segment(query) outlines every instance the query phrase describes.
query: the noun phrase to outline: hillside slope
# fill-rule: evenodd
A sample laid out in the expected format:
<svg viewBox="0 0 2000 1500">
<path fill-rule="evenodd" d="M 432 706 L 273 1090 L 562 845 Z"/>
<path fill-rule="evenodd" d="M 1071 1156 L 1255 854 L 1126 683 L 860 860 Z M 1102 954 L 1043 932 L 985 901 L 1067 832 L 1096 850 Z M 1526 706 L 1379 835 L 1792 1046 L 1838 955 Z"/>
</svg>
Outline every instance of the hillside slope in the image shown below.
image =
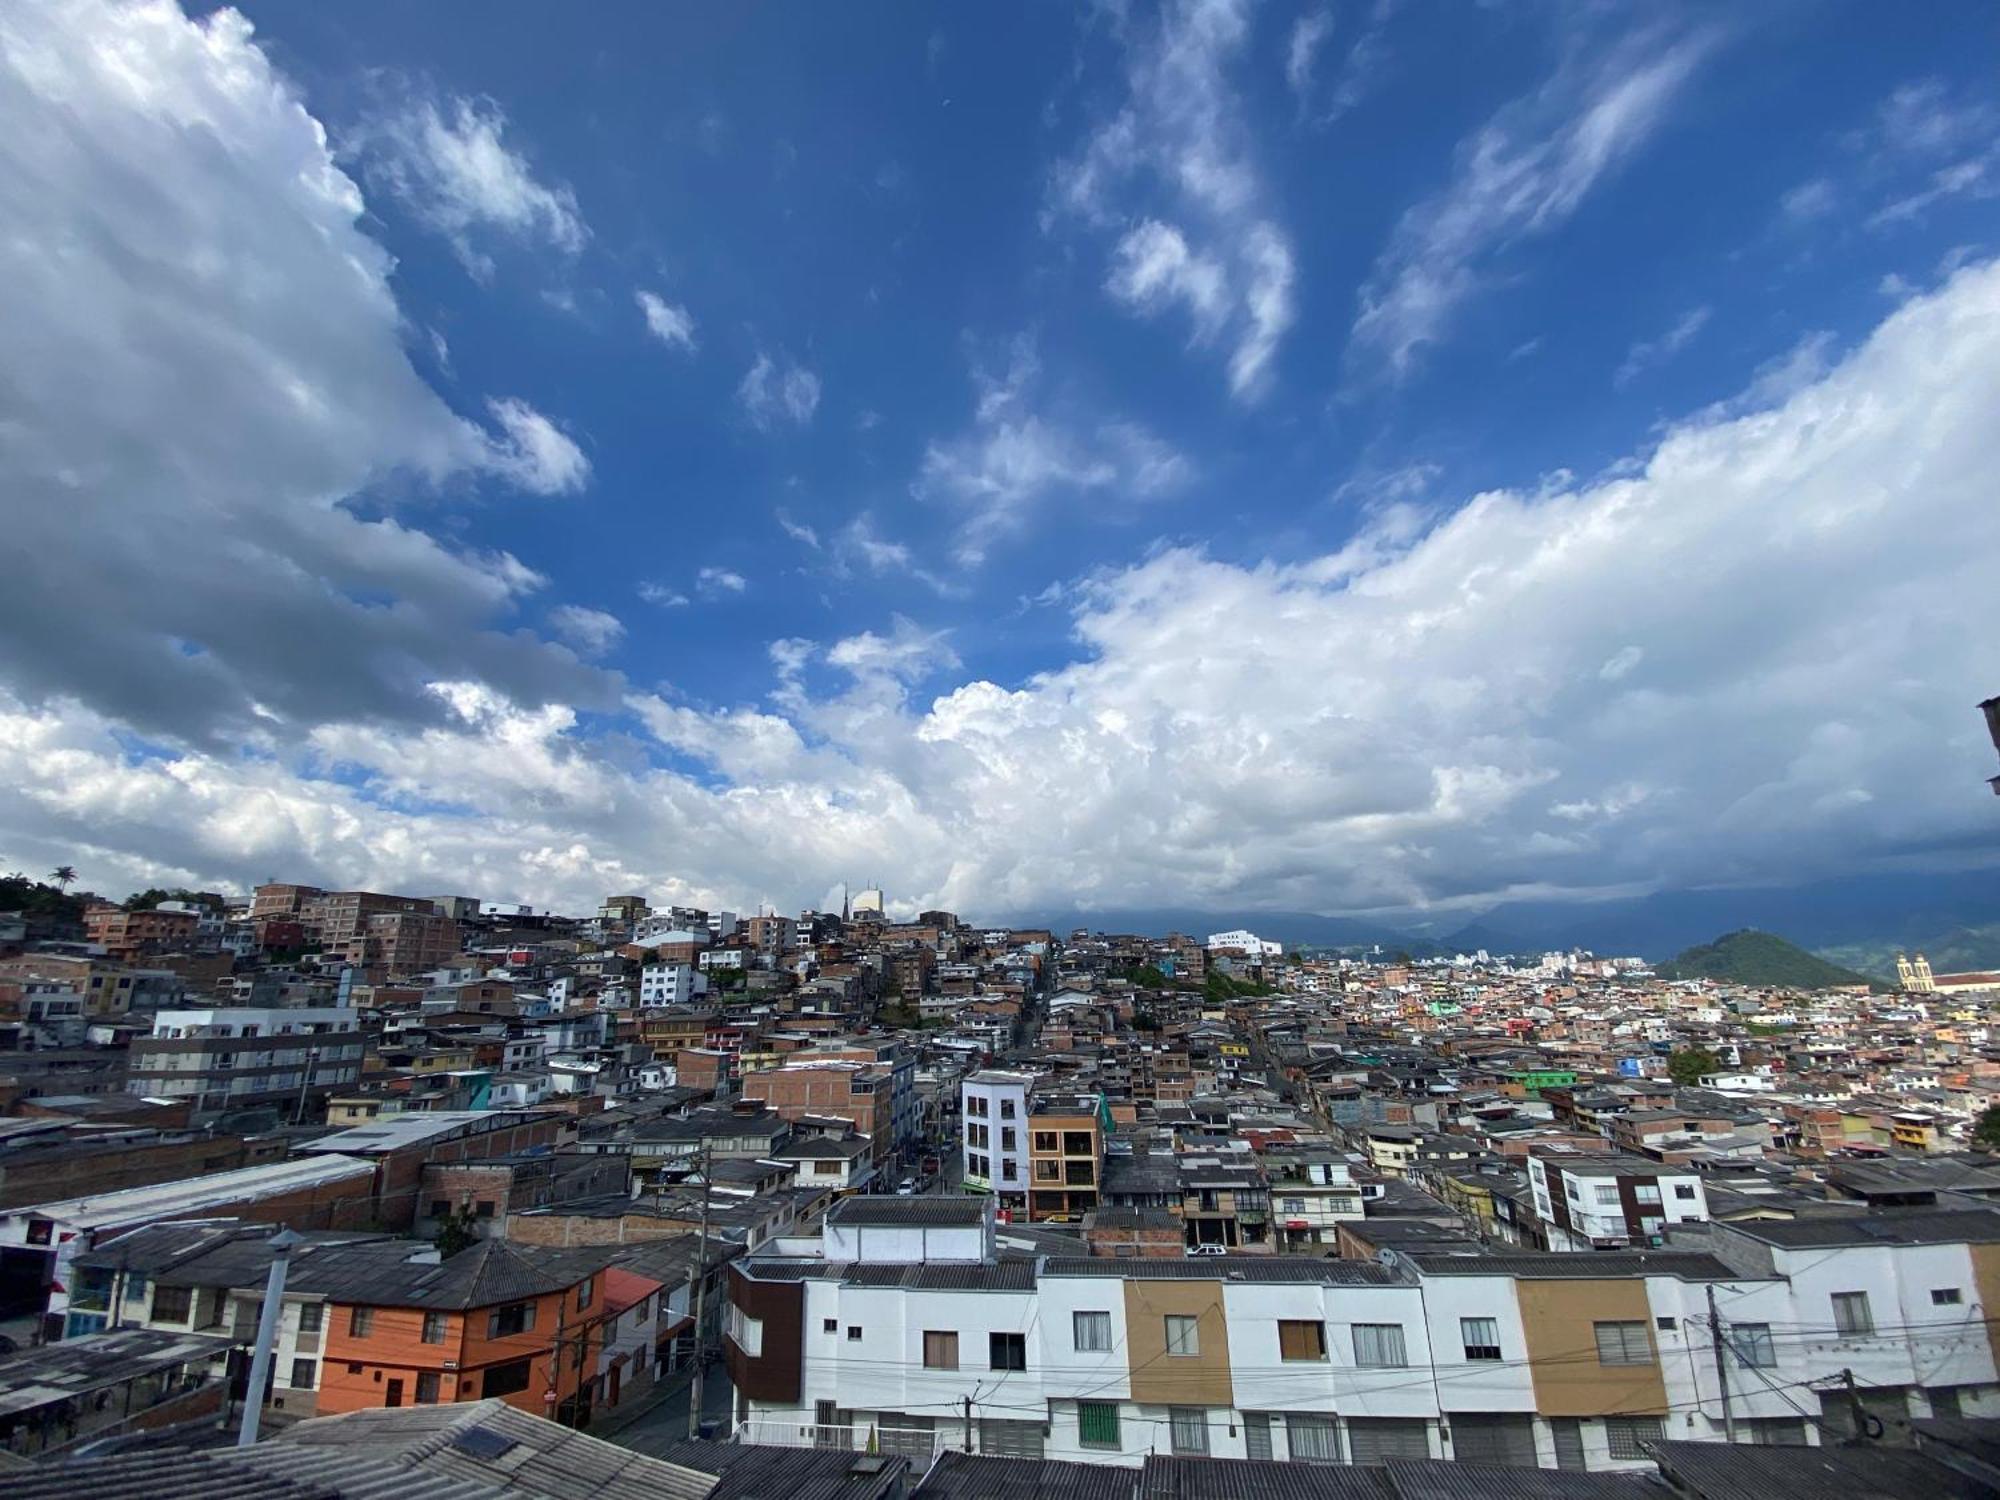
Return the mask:
<svg viewBox="0 0 2000 1500">
<path fill-rule="evenodd" d="M 1689 948 L 1656 970 L 1662 977 L 1672 979 L 1707 979 L 1731 983 L 1811 989 L 1866 984 L 1878 989 L 1888 988 L 1881 982 L 1829 962 L 1773 934 L 1748 928 L 1724 935 L 1710 943 Z"/>
</svg>

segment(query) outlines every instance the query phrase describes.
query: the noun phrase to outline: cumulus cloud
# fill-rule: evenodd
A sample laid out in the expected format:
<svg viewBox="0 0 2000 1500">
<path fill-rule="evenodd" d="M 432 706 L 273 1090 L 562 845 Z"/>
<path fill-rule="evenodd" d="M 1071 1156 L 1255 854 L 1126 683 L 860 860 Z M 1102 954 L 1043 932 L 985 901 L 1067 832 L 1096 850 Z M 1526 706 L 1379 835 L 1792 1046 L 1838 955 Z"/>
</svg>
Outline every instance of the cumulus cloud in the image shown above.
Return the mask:
<svg viewBox="0 0 2000 1500">
<path fill-rule="evenodd" d="M 667 608 L 686 607 L 690 601 L 685 594 L 657 581 L 648 580 L 641 583 L 637 588 L 637 592 L 642 601 L 656 607 Z"/>
<path fill-rule="evenodd" d="M 627 705 L 643 731 L 706 767 L 701 778 L 609 760 L 560 706 L 527 707 L 484 685 L 444 686 L 445 723 L 316 730 L 308 765 L 203 752 L 135 761 L 111 721 L 79 707 L 0 701 L 0 781 L 18 790 L 1 843 L 16 862 L 69 860 L 110 886 L 152 876 L 243 881 L 277 868 L 340 883 L 466 888 L 584 906 L 610 885 L 685 892 L 690 872 L 661 851 L 698 848 L 707 900 L 799 902 L 860 864 L 896 868 L 903 899 L 991 913 L 1158 901 L 1359 910 L 1474 904 L 1507 895 L 1794 878 L 1797 872 L 1950 859 L 1989 826 L 1981 785 L 1992 753 L 1970 704 L 1989 691 L 2000 520 L 1990 496 L 1990 414 L 2000 397 L 2000 265 L 1976 264 L 1898 307 L 1865 343 L 1768 404 L 1719 407 L 1684 421 L 1600 483 L 1481 494 L 1425 528 L 1397 514 L 1335 553 L 1245 566 L 1178 548 L 1066 590 L 1078 652 L 1072 664 L 1011 685 L 972 678 L 920 699 L 915 684 L 959 672 L 949 640 L 908 620 L 824 646 L 790 639 L 772 646 L 776 686 L 767 705 L 714 707 L 637 697 Z"/>
<path fill-rule="evenodd" d="M 921 498 L 952 504 L 963 517 L 955 551 L 961 565 L 978 566 L 998 539 L 1019 532 L 1042 501 L 1059 494 L 1089 493 L 1125 503 L 1150 500 L 1181 490 L 1192 475 L 1191 465 L 1180 452 L 1138 423 L 1108 419 L 1091 426 L 1045 414 L 1038 398 L 1041 367 L 1031 340 L 1015 339 L 1004 373 L 974 368 L 976 398 L 973 423 L 966 432 L 929 446 L 912 489 Z"/>
<path fill-rule="evenodd" d="M 652 291 L 640 290 L 635 295 L 648 332 L 663 343 L 689 353 L 696 349 L 694 318 L 684 306 L 669 303 Z"/>
<path fill-rule="evenodd" d="M 319 719 L 432 718 L 438 707 L 422 686 L 433 677 L 479 678 L 523 703 L 615 701 L 618 683 L 528 633 L 499 628 L 543 579 L 515 556 L 458 546 L 414 526 L 396 504 L 413 490 L 452 496 L 481 474 L 542 491 L 572 487 L 587 470 L 571 444 L 525 402 L 495 402 L 493 433 L 453 413 L 411 368 L 385 252 L 358 229 L 363 196 L 330 156 L 323 131 L 254 43 L 249 22 L 227 9 L 193 23 L 169 5 L 79 4 L 9 7 L 0 27 L 0 409 L 6 412 L 0 467 L 13 565 L 0 592 L 1 679 L 28 703 L 75 695 L 138 731 L 205 742 L 294 736 Z"/>
<path fill-rule="evenodd" d="M 811 422 L 820 400 L 821 384 L 817 374 L 786 358 L 781 365 L 769 355 L 760 352 L 738 387 L 738 399 L 753 424 L 767 430 L 783 421 L 802 427 Z"/>
<path fill-rule="evenodd" d="M 418 220 L 449 239 L 468 270 L 480 280 L 490 279 L 495 269 L 491 255 L 480 247 L 495 238 L 575 255 L 590 237 L 570 187 L 541 181 L 526 158 L 506 142 L 507 118 L 492 100 L 457 97 L 442 100 L 420 96 L 377 119 L 357 135 L 357 145 L 372 180 L 394 195 Z"/>
<path fill-rule="evenodd" d="M 1354 353 L 1364 363 L 1400 379 L 1412 369 L 1421 348 L 1444 337 L 1460 305 L 1478 291 L 1494 257 L 1523 240 L 1547 233 L 1571 219 L 1597 185 L 1646 143 L 1665 120 L 1677 96 L 1718 41 L 1710 31 L 1674 36 L 1649 27 L 1626 36 L 1607 49 L 1570 55 L 1541 89 L 1508 103 L 1458 147 L 1452 178 L 1445 190 L 1411 208 L 1399 223 L 1362 290 L 1352 332 Z"/>
<path fill-rule="evenodd" d="M 571 494 L 582 489 L 590 478 L 590 463 L 577 444 L 549 419 L 524 401 L 512 398 L 491 399 L 487 405 L 504 436 L 489 446 L 487 466 L 523 488 L 542 495 Z"/>
<path fill-rule="evenodd" d="M 584 656 L 600 656 L 616 646 L 625 634 L 625 627 L 617 617 L 605 611 L 577 605 L 561 605 L 550 610 L 548 616 L 549 624 L 559 637 Z"/>
<path fill-rule="evenodd" d="M 1311 91 L 1318 54 L 1334 31 L 1334 19 L 1330 10 L 1322 8 L 1303 14 L 1295 21 L 1287 43 L 1285 70 L 1287 85 L 1298 99 L 1303 109 Z"/>
<path fill-rule="evenodd" d="M 1227 340 L 1230 388 L 1237 397 L 1251 401 L 1264 392 L 1281 339 L 1294 321 L 1292 248 L 1251 151 L 1240 98 L 1230 76 L 1249 35 L 1247 7 L 1239 0 L 1175 0 L 1152 25 L 1127 36 L 1123 101 L 1054 172 L 1047 224 L 1073 217 L 1104 231 L 1140 220 L 1118 236 L 1105 285 L 1114 300 L 1147 316 L 1177 305 L 1190 315 L 1197 346 Z"/>
<path fill-rule="evenodd" d="M 746 592 L 748 585 L 747 580 L 738 572 L 722 566 L 704 566 L 699 570 L 697 582 L 699 589 L 709 597 Z"/>
</svg>

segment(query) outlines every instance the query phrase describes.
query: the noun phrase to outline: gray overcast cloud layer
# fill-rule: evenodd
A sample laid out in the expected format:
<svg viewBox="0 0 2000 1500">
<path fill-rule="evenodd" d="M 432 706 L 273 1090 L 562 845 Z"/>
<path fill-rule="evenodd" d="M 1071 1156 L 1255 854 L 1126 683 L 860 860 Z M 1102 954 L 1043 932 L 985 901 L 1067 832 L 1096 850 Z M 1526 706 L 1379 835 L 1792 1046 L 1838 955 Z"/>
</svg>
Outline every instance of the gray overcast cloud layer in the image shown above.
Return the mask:
<svg viewBox="0 0 2000 1500">
<path fill-rule="evenodd" d="M 817 901 L 846 874 L 895 869 L 900 897 L 978 912 L 1173 901 L 1351 910 L 1497 895 L 1814 875 L 1961 848 L 1990 824 L 1983 736 L 1969 705 L 1992 686 L 2000 516 L 1990 482 L 2000 387 L 2000 267 L 1977 263 L 1903 304 L 1858 349 L 1792 387 L 1688 418 L 1611 477 L 1542 494 L 1486 493 L 1439 520 L 1393 507 L 1339 554 L 1246 569 L 1179 549 L 1097 577 L 1071 597 L 1079 660 L 1013 689 L 973 680 L 924 702 L 909 684 L 959 669 L 948 640 L 907 618 L 841 642 L 777 642 L 766 702 L 714 711 L 635 694 L 587 660 L 619 622 L 553 611 L 564 645 L 528 629 L 520 605 L 543 586 L 529 559 L 466 553 L 424 529 L 424 505 L 478 485 L 506 505 L 576 505 L 589 463 L 552 417 L 493 392 L 471 418 L 453 412 L 410 366 L 383 252 L 356 227 L 363 201 L 302 104 L 230 12 L 197 27 L 170 7 L 110 8 L 80 1 L 0 10 L 0 423 L 7 587 L 0 602 L 0 861 L 34 870 L 72 862 L 101 890 L 165 881 L 246 883 L 270 875 L 581 906 L 616 888 L 745 905 Z M 578 711 L 623 707 L 632 734 L 713 769 L 695 780 L 578 731 Z M 801 672 L 815 658 L 846 686 L 814 697 Z M 401 499 L 387 515 L 346 503 L 362 491 Z M 115 59 L 148 57 L 143 88 Z"/>
</svg>

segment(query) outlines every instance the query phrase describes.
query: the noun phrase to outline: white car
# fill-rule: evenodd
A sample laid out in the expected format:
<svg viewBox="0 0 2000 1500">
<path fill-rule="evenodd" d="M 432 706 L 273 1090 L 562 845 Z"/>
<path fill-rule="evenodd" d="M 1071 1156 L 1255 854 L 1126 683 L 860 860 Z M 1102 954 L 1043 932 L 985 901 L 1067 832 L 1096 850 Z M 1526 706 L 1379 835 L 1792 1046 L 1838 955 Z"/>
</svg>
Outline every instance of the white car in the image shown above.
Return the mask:
<svg viewBox="0 0 2000 1500">
<path fill-rule="evenodd" d="M 1220 1244 L 1197 1244 L 1187 1248 L 1186 1254 L 1191 1257 L 1224 1256 L 1228 1255 L 1228 1247 Z"/>
<path fill-rule="evenodd" d="M 914 1178 L 905 1178 L 900 1182 L 895 1191 L 897 1196 L 915 1196 L 919 1188 Z"/>
</svg>

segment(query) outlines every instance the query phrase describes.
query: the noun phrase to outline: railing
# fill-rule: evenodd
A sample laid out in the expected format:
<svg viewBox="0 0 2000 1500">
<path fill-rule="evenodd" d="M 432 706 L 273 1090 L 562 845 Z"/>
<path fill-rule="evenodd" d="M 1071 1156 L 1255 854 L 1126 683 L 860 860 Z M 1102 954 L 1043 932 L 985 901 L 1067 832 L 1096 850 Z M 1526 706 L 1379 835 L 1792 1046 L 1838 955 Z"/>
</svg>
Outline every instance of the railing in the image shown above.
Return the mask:
<svg viewBox="0 0 2000 1500">
<path fill-rule="evenodd" d="M 935 1428 L 886 1427 L 870 1421 L 834 1424 L 766 1419 L 751 1419 L 737 1423 L 730 1440 L 743 1445 L 813 1448 L 898 1454 L 928 1460 L 941 1450 L 965 1451 L 963 1424 L 941 1424 Z"/>
</svg>

